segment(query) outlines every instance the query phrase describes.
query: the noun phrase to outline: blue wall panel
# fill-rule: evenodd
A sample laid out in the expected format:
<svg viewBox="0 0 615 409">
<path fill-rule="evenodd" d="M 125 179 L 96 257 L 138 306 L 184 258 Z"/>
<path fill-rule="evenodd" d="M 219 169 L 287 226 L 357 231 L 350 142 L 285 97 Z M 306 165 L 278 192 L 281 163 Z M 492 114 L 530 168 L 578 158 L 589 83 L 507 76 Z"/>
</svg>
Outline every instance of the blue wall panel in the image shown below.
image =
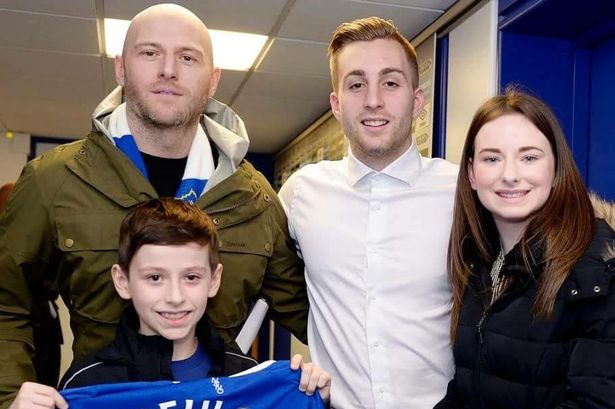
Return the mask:
<svg viewBox="0 0 615 409">
<path fill-rule="evenodd" d="M 588 155 L 591 159 L 588 163 L 588 175 L 587 180 L 588 186 L 610 200 L 615 202 L 615 104 L 612 99 L 615 94 L 615 39 L 611 41 L 593 49 L 592 54 L 591 93 L 590 128 Z"/>
<path fill-rule="evenodd" d="M 499 0 L 500 10 L 500 86 L 503 87 L 511 83 L 519 85 L 546 101 L 552 108 L 560 121 L 577 164 L 589 189 L 611 200 L 615 200 L 615 140 L 615 106 L 612 102 L 615 88 L 615 2 L 599 0 Z"/>
<path fill-rule="evenodd" d="M 571 69 L 574 63 L 574 48 L 570 41 L 544 37 L 530 36 L 516 33 L 502 32 L 500 40 L 500 84 L 502 88 L 510 84 L 515 84 L 546 101 L 559 118 L 563 129 L 570 144 L 573 128 L 573 95 L 574 75 Z"/>
<path fill-rule="evenodd" d="M 446 150 L 446 131 L 447 99 L 448 77 L 448 51 L 449 37 L 447 35 L 437 40 L 436 49 L 436 59 L 435 74 L 436 78 L 434 90 L 434 119 L 433 136 L 432 157 L 444 158 Z"/>
<path fill-rule="evenodd" d="M 585 49 L 577 49 L 575 53 L 574 64 L 572 68 L 574 80 L 573 96 L 572 99 L 573 109 L 571 118 L 572 122 L 572 131 L 567 136 L 568 141 L 578 168 L 585 181 L 587 181 L 587 168 L 589 160 L 588 152 L 589 140 L 589 121 L 591 105 L 590 86 L 591 72 L 591 54 L 589 50 Z"/>
</svg>

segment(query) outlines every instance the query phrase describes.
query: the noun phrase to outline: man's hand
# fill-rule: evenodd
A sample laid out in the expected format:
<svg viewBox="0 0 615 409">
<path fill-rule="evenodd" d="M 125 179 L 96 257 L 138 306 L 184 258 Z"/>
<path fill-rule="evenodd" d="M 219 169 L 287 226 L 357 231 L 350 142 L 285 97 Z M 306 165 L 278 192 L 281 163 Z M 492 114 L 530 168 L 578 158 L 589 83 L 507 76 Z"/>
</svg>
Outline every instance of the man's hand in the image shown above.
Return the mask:
<svg viewBox="0 0 615 409">
<path fill-rule="evenodd" d="M 318 389 L 321 397 L 325 402 L 329 402 L 330 396 L 331 376 L 325 371 L 315 366 L 311 363 L 305 363 L 301 355 L 297 354 L 292 357 L 290 365 L 292 370 L 302 369 L 299 387 L 299 390 L 306 393 L 307 395 L 311 395 Z"/>
<path fill-rule="evenodd" d="M 46 385 L 30 382 L 24 382 L 18 392 L 17 396 L 9 408 L 10 409 L 53 409 L 57 408 L 62 409 L 67 409 L 68 405 L 62 396 L 53 388 Z"/>
</svg>

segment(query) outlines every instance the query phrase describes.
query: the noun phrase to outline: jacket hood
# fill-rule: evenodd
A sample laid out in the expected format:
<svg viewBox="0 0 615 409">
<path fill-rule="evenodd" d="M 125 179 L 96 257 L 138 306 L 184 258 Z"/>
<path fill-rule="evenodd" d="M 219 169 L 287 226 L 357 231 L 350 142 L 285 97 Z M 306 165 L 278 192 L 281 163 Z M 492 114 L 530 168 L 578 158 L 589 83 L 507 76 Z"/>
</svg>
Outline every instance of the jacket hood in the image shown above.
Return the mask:
<svg viewBox="0 0 615 409">
<path fill-rule="evenodd" d="M 212 98 L 210 98 L 201 118 L 201 123 L 208 137 L 219 150 L 222 155 L 227 157 L 232 163 L 233 171 L 237 167 L 248 151 L 249 143 L 249 138 L 243 120 L 228 106 Z M 105 97 L 93 111 L 92 119 L 94 128 L 105 135 L 110 138 L 111 136 L 108 130 L 110 114 L 122 103 L 123 88 L 119 85 L 110 94 Z"/>
<path fill-rule="evenodd" d="M 615 231 L 615 203 L 604 200 L 600 198 L 595 194 L 591 193 L 590 197 L 594 210 L 596 218 L 602 219 L 608 224 L 612 231 Z M 607 243 L 606 248 L 603 252 L 603 259 L 606 260 L 615 259 L 615 241 L 611 241 L 610 243 Z"/>
</svg>

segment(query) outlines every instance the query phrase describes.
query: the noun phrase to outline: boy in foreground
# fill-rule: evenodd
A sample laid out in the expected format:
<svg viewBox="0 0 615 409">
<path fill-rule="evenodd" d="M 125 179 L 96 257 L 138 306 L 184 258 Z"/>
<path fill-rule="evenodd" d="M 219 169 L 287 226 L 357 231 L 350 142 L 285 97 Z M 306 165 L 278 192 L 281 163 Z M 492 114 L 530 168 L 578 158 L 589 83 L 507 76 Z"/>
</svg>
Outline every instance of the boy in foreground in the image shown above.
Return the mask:
<svg viewBox="0 0 615 409">
<path fill-rule="evenodd" d="M 207 215 L 198 208 L 174 199 L 151 199 L 130 212 L 122 223 L 120 231 L 119 260 L 112 268 L 113 283 L 119 295 L 133 303 L 123 314 L 113 343 L 73 364 L 60 383 L 59 390 L 91 385 L 126 382 L 168 380 L 184 381 L 235 374 L 256 365 L 256 361 L 242 354 L 226 350 L 223 342 L 204 317 L 208 299 L 215 296 L 220 285 L 223 267 L 218 261 L 218 240 L 214 225 Z M 11 408 L 16 409 L 68 407 L 67 402 L 54 388 L 26 381 L 22 386 Z M 310 395 L 318 389 L 323 400 L 329 400 L 330 375 L 312 365 L 303 363 L 301 355 L 295 355 L 291 361 L 291 370 L 302 369 L 299 389 Z"/>
</svg>

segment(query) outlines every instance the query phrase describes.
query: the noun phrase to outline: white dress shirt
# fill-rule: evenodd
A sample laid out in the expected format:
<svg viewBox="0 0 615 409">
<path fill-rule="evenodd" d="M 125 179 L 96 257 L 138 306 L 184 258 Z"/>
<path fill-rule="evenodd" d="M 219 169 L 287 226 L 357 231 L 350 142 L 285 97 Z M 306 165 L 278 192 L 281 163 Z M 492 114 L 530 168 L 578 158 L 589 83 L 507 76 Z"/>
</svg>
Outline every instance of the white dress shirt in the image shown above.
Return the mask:
<svg viewBox="0 0 615 409">
<path fill-rule="evenodd" d="M 304 167 L 291 176 L 281 189 L 280 196 L 288 217 L 290 231 L 305 262 L 305 270 L 310 307 L 308 337 L 312 361 L 332 374 L 332 406 L 336 408 L 382 408 L 431 409 L 445 394 L 448 381 L 452 378 L 454 368 L 449 339 L 451 295 L 447 279 L 446 260 L 458 167 L 444 160 L 422 158 L 414 144 L 407 152 L 380 172 L 374 171 L 356 159 L 352 154 L 340 161 L 324 161 Z"/>
</svg>

